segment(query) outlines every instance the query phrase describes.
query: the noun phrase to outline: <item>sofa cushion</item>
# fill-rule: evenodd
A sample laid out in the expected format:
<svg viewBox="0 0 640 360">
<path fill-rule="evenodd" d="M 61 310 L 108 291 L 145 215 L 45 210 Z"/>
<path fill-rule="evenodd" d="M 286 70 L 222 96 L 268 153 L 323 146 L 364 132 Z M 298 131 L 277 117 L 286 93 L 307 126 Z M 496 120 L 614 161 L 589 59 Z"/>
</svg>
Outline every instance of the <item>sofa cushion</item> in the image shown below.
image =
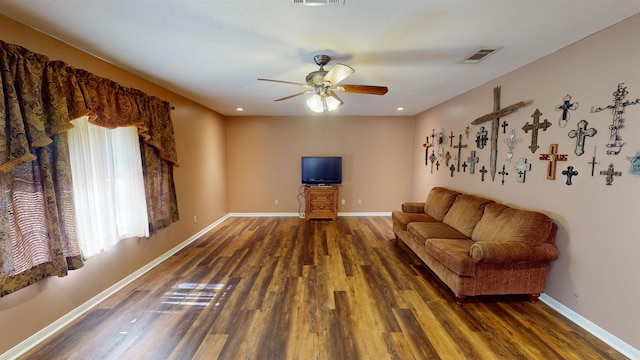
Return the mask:
<svg viewBox="0 0 640 360">
<path fill-rule="evenodd" d="M 472 234 L 472 239 L 476 241 L 505 242 L 519 242 L 534 245 L 541 245 L 546 241 L 551 231 L 553 223 L 549 217 L 543 214 L 537 212 L 515 209 L 502 204 L 493 203 L 486 206 L 484 214 L 476 226 Z"/>
<path fill-rule="evenodd" d="M 474 244 L 474 241 L 469 239 L 442 239 L 437 238 L 433 239 L 428 239 L 425 244 L 426 252 L 444 265 L 450 270 L 458 275 L 467 276 L 473 276 L 476 272 L 476 261 L 469 256 L 471 246 Z"/>
<path fill-rule="evenodd" d="M 393 223 L 399 225 L 403 230 L 407 230 L 407 224 L 414 222 L 436 222 L 436 219 L 426 214 L 422 213 L 409 213 L 397 210 L 392 212 L 392 219 Z"/>
<path fill-rule="evenodd" d="M 424 208 L 424 212 L 439 221 L 442 221 L 445 215 L 449 210 L 456 198 L 460 193 L 441 187 L 432 188 L 427 197 Z"/>
<path fill-rule="evenodd" d="M 443 219 L 444 223 L 453 227 L 468 237 L 470 237 L 476 225 L 481 218 L 483 214 L 485 206 L 486 206 L 494 201 L 469 194 L 459 194 L 456 198 L 453 204 Z"/>
<path fill-rule="evenodd" d="M 455 229 L 441 222 L 412 222 L 407 225 L 407 230 L 411 236 L 417 239 L 422 239 L 421 244 L 424 245 L 424 241 L 431 238 L 467 239 L 469 239 L 468 237 Z"/>
</svg>

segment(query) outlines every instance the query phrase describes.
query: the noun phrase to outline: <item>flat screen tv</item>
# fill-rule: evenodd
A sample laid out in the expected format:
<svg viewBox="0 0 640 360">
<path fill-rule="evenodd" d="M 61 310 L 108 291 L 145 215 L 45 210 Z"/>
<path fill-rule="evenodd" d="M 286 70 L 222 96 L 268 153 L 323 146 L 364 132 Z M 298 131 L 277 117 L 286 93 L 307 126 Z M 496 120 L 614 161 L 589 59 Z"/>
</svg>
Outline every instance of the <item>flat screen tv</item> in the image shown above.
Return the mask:
<svg viewBox="0 0 640 360">
<path fill-rule="evenodd" d="M 342 156 L 303 156 L 301 159 L 301 180 L 304 185 L 328 185 L 341 184 L 342 180 Z"/>
</svg>

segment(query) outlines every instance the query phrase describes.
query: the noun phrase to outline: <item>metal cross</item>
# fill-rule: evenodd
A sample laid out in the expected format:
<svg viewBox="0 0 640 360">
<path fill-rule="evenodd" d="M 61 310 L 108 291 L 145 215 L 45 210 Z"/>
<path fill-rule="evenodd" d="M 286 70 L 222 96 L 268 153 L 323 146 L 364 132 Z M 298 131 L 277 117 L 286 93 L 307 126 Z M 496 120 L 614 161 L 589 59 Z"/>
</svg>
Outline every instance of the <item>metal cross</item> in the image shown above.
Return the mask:
<svg viewBox="0 0 640 360">
<path fill-rule="evenodd" d="M 435 151 L 433 149 L 432 152 L 430 156 L 429 155 L 429 159 L 431 163 L 431 172 L 433 175 L 433 167 L 434 163 L 437 158 L 435 155 Z"/>
<path fill-rule="evenodd" d="M 440 165 L 439 161 L 436 161 L 436 170 L 439 171 L 439 167 Z"/>
<path fill-rule="evenodd" d="M 446 141 L 445 129 L 441 129 L 437 136 L 438 154 L 438 158 L 442 159 L 444 155 L 444 145 Z"/>
<path fill-rule="evenodd" d="M 572 130 L 567 134 L 571 138 L 576 138 L 576 146 L 574 152 L 578 157 L 584 153 L 585 138 L 586 136 L 593 137 L 598 131 L 594 128 L 587 129 L 588 123 L 586 120 L 580 120 L 577 125 L 577 130 Z"/>
<path fill-rule="evenodd" d="M 548 160 L 547 173 L 547 180 L 555 180 L 556 176 L 556 161 L 567 161 L 567 154 L 558 154 L 558 144 L 550 144 L 549 150 L 549 154 L 541 154 L 539 160 Z"/>
<path fill-rule="evenodd" d="M 506 134 L 506 128 L 507 128 L 509 124 L 505 121 L 507 120 L 504 120 L 501 126 L 503 129 L 503 134 Z"/>
<path fill-rule="evenodd" d="M 486 131 L 484 126 L 481 126 L 479 130 L 476 135 L 476 144 L 479 149 L 483 149 L 485 146 L 487 142 L 488 138 L 488 132 Z"/>
<path fill-rule="evenodd" d="M 578 102 L 571 103 L 571 97 L 568 93 L 563 99 L 563 103 L 555 107 L 556 111 L 562 111 L 559 121 L 559 127 L 563 128 L 566 127 L 568 121 L 570 117 L 569 110 L 576 110 L 578 107 Z"/>
<path fill-rule="evenodd" d="M 453 131 L 451 131 L 451 135 L 449 136 L 450 140 L 450 147 L 453 147 L 453 140 L 455 137 Z"/>
<path fill-rule="evenodd" d="M 465 131 L 466 138 L 468 141 L 469 137 L 469 136 L 471 132 L 472 131 L 470 126 L 468 125 L 467 125 L 464 131 Z"/>
<path fill-rule="evenodd" d="M 599 164 L 599 162 L 596 162 L 596 155 L 597 147 L 598 146 L 594 147 L 594 152 L 592 157 L 592 161 L 587 163 L 591 165 L 592 165 L 591 174 L 591 176 L 594 176 L 594 169 L 596 164 Z"/>
<path fill-rule="evenodd" d="M 623 83 L 619 83 L 617 90 L 613 93 L 614 99 L 614 104 L 604 107 L 596 108 L 598 109 L 591 108 L 591 113 L 599 112 L 608 109 L 612 109 L 613 117 L 612 123 L 609 127 L 610 131 L 610 140 L 613 143 L 606 144 L 606 147 L 615 149 L 613 150 L 608 150 L 607 155 L 618 155 L 620 152 L 623 145 L 622 138 L 619 132 L 624 126 L 624 119 L 622 116 L 626 106 L 635 105 L 640 103 L 640 98 L 633 101 L 628 100 L 623 102 L 623 100 L 628 93 Z"/>
<path fill-rule="evenodd" d="M 632 174 L 636 175 L 640 175 L 640 152 L 636 152 L 636 156 L 627 156 L 626 159 L 631 162 L 630 163 L 630 167 L 629 172 Z"/>
<path fill-rule="evenodd" d="M 511 163 L 513 155 L 513 151 L 516 145 L 524 141 L 522 138 L 517 138 L 515 133 L 515 129 L 512 129 L 510 133 L 507 138 L 502 141 L 506 144 L 507 144 L 508 149 L 507 156 L 507 163 Z"/>
<path fill-rule="evenodd" d="M 503 170 L 497 173 L 501 175 L 502 175 L 502 180 L 501 182 L 503 186 L 505 181 L 505 176 L 507 176 L 510 174 L 506 172 L 505 165 L 503 165 L 502 169 Z"/>
<path fill-rule="evenodd" d="M 460 134 L 459 137 L 459 141 L 458 145 L 453 146 L 453 147 L 458 149 L 457 164 L 457 171 L 460 172 L 461 151 L 461 149 L 467 147 L 467 145 L 462 145 L 461 140 L 462 142 L 462 134 Z"/>
<path fill-rule="evenodd" d="M 578 171 L 574 171 L 574 167 L 572 166 L 568 166 L 567 169 L 562 171 L 562 174 L 567 176 L 566 183 L 566 185 L 572 185 L 572 177 L 578 175 Z"/>
<path fill-rule="evenodd" d="M 477 151 L 473 150 L 470 152 L 470 156 L 467 159 L 468 163 L 469 161 L 470 174 L 474 174 L 475 172 L 475 165 L 479 160 L 478 156 L 477 158 L 476 156 L 476 152 Z"/>
<path fill-rule="evenodd" d="M 449 168 L 449 169 L 451 172 L 451 177 L 455 176 L 454 175 L 454 171 L 455 173 L 456 168 L 452 163 L 450 167 Z"/>
<path fill-rule="evenodd" d="M 463 168 L 463 172 L 467 172 L 466 171 L 467 166 L 468 166 L 466 162 L 462 162 L 464 163 L 461 165 Z"/>
<path fill-rule="evenodd" d="M 488 171 L 486 169 L 484 165 L 483 165 L 480 171 L 479 169 L 480 174 L 481 172 L 481 181 L 484 182 L 485 175 Z"/>
<path fill-rule="evenodd" d="M 539 119 L 542 114 L 537 108 L 534 113 L 530 116 L 534 117 L 533 124 L 526 123 L 522 128 L 526 134 L 530 130 L 532 130 L 531 144 L 529 147 L 533 154 L 540 147 L 537 145 L 538 137 L 538 131 L 541 127 L 545 131 L 552 124 L 546 119 L 542 122 L 544 123 L 540 124 Z"/>
<path fill-rule="evenodd" d="M 613 163 L 610 163 L 607 170 L 605 171 L 600 171 L 600 175 L 606 175 L 606 185 L 611 186 L 613 181 L 614 181 L 614 176 L 621 176 L 622 172 L 619 171 L 615 171 Z"/>
<path fill-rule="evenodd" d="M 497 153 L 498 131 L 500 121 L 500 117 L 505 116 L 514 112 L 532 102 L 531 100 L 519 102 L 502 109 L 500 107 L 500 86 L 494 88 L 494 105 L 493 112 L 483 116 L 473 121 L 471 124 L 476 125 L 490 121 L 492 122 L 492 129 L 490 143 L 491 143 L 490 164 L 490 173 L 493 181 L 495 180 Z"/>
<path fill-rule="evenodd" d="M 525 182 L 526 173 L 527 171 L 531 171 L 531 164 L 527 162 L 527 158 L 520 158 L 518 163 L 516 163 L 515 168 L 517 171 L 517 181 L 521 183 Z"/>
</svg>

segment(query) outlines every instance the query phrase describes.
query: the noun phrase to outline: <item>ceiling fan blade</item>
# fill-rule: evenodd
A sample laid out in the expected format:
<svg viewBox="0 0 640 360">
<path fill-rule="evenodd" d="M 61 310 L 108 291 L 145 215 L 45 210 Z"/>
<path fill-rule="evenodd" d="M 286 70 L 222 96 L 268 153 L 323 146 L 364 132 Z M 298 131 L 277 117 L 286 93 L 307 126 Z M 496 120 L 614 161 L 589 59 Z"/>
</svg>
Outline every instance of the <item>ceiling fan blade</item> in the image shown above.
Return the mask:
<svg viewBox="0 0 640 360">
<path fill-rule="evenodd" d="M 388 91 L 388 87 L 384 86 L 357 85 L 340 84 L 340 85 L 336 87 L 336 90 L 345 92 L 350 93 L 366 94 L 379 95 L 385 95 Z"/>
<path fill-rule="evenodd" d="M 277 80 L 269 79 L 259 78 L 256 80 L 273 82 L 282 83 L 296 85 L 304 87 L 311 87 L 310 85 L 303 83 L 292 82 L 288 81 Z"/>
<path fill-rule="evenodd" d="M 326 82 L 328 81 L 333 87 L 339 83 L 355 72 L 354 69 L 346 65 L 338 63 L 330 69 L 324 77 L 324 81 Z"/>
<path fill-rule="evenodd" d="M 293 97 L 315 92 L 312 90 L 307 90 L 302 92 L 301 92 L 288 96 L 278 99 L 274 100 L 276 101 L 280 101 L 292 98 Z"/>
</svg>

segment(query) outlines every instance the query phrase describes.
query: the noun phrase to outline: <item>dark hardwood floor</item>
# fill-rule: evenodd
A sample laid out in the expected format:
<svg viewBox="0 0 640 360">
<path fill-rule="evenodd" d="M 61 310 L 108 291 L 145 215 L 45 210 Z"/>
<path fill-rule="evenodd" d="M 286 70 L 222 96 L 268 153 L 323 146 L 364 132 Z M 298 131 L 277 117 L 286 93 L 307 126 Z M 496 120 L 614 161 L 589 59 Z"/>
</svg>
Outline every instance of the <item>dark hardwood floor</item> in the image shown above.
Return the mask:
<svg viewBox="0 0 640 360">
<path fill-rule="evenodd" d="M 392 234 L 390 217 L 342 217 L 335 221 L 307 221 L 297 218 L 269 218 L 229 218 L 216 228 L 114 295 L 58 333 L 24 355 L 23 359 L 389 359 L 623 359 L 622 355 L 542 303 L 530 304 L 526 296 L 470 298 L 463 306 L 456 305 L 450 291 Z"/>
</svg>

